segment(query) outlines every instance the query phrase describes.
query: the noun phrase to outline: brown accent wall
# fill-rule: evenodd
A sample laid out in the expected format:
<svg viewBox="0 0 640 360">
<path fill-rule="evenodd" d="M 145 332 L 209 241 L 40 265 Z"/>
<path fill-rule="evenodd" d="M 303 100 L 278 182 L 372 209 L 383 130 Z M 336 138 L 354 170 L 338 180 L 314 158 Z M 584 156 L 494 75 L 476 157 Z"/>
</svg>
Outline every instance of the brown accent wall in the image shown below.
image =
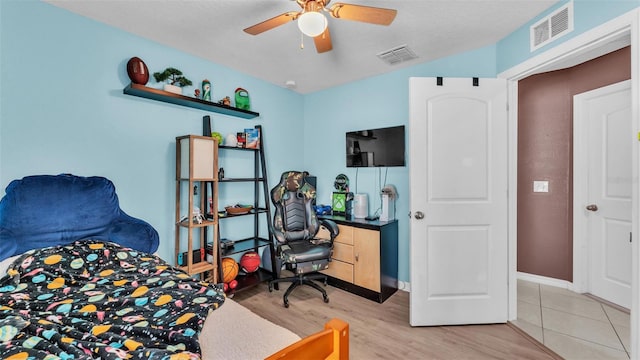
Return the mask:
<svg viewBox="0 0 640 360">
<path fill-rule="evenodd" d="M 631 75 L 630 47 L 627 47 L 571 68 L 531 76 L 519 82 L 518 127 L 518 193 L 517 197 L 518 227 L 517 271 L 568 281 L 573 280 L 573 215 L 572 211 L 573 178 L 572 149 L 573 95 L 629 79 Z M 533 193 L 533 180 L 549 180 L 549 193 Z"/>
</svg>

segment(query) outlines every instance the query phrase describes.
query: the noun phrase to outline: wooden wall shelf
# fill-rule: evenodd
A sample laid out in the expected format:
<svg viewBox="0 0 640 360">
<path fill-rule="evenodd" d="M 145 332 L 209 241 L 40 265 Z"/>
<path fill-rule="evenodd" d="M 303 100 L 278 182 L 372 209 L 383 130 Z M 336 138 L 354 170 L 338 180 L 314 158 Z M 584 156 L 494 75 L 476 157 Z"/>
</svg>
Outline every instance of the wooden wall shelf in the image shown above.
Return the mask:
<svg viewBox="0 0 640 360">
<path fill-rule="evenodd" d="M 130 83 L 123 91 L 124 94 L 141 97 L 172 104 L 194 108 L 226 115 L 238 117 L 246 119 L 251 119 L 259 116 L 259 113 L 251 111 L 211 102 L 187 96 L 172 93 L 162 90 L 148 87 L 138 84 Z"/>
</svg>

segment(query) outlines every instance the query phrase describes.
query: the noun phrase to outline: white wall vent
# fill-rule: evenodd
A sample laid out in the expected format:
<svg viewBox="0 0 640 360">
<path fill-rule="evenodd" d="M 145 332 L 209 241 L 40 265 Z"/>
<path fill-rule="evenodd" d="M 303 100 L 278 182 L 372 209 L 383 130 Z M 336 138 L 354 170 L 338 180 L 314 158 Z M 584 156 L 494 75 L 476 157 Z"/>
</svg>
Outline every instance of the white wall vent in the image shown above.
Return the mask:
<svg viewBox="0 0 640 360">
<path fill-rule="evenodd" d="M 386 63 L 390 65 L 394 65 L 401 62 L 412 60 L 419 57 L 406 45 L 402 45 L 389 50 L 387 50 L 377 54 L 377 57 Z"/>
<path fill-rule="evenodd" d="M 530 27 L 530 48 L 532 52 L 541 47 L 572 31 L 573 31 L 573 1 L 571 1 L 548 16 L 540 20 Z"/>
</svg>

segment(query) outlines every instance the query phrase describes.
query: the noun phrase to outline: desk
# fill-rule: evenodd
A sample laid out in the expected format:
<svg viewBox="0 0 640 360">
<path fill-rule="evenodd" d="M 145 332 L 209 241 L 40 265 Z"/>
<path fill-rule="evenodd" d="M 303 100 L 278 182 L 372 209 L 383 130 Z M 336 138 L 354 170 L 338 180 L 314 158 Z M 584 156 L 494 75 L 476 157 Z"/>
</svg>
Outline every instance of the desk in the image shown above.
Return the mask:
<svg viewBox="0 0 640 360">
<path fill-rule="evenodd" d="M 380 303 L 384 302 L 387 298 L 397 291 L 398 257 L 398 221 L 368 221 L 364 219 L 347 219 L 342 216 L 329 216 L 323 215 L 319 217 L 332 220 L 338 225 L 340 232 L 334 242 L 334 253 L 328 269 L 321 272 L 329 276 L 328 284 Z"/>
</svg>

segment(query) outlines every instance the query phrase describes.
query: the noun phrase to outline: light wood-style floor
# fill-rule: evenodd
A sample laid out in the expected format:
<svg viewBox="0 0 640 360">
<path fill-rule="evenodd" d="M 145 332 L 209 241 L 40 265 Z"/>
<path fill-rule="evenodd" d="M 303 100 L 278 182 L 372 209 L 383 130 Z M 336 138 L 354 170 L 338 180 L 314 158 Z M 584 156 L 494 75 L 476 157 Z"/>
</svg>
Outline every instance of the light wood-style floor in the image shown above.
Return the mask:
<svg viewBox="0 0 640 360">
<path fill-rule="evenodd" d="M 513 326 L 507 324 L 430 327 L 410 327 L 409 322 L 409 292 L 399 291 L 382 304 L 374 302 L 330 286 L 326 287 L 330 300 L 328 304 L 324 303 L 319 292 L 306 286 L 297 288 L 289 297 L 290 306 L 287 310 L 282 304 L 282 296 L 288 284 L 280 284 L 280 290 L 269 293 L 267 286 L 263 284 L 236 294 L 233 299 L 258 315 L 290 330 L 302 337 L 307 336 L 322 329 L 325 322 L 334 317 L 340 318 L 348 322 L 350 327 L 350 358 L 355 360 L 362 359 L 551 359 L 561 359 L 557 355 L 532 338 Z"/>
</svg>

